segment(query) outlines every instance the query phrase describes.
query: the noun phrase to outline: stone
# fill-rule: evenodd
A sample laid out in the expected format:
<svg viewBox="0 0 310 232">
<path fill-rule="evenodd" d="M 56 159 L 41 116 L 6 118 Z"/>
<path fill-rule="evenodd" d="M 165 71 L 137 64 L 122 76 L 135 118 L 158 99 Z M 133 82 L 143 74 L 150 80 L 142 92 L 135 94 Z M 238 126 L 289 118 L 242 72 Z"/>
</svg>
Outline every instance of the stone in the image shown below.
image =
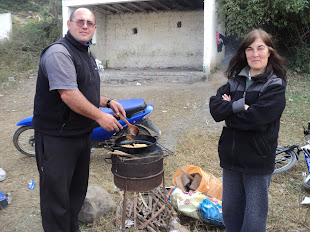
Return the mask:
<svg viewBox="0 0 310 232">
<path fill-rule="evenodd" d="M 88 189 L 84 202 L 78 217 L 80 221 L 84 222 L 85 223 L 92 223 L 101 217 L 112 212 L 116 209 L 116 204 L 113 200 L 109 193 L 104 189 L 98 186 L 89 186 Z"/>
<path fill-rule="evenodd" d="M 15 78 L 13 77 L 8 77 L 8 81 L 11 82 L 15 82 Z"/>
</svg>

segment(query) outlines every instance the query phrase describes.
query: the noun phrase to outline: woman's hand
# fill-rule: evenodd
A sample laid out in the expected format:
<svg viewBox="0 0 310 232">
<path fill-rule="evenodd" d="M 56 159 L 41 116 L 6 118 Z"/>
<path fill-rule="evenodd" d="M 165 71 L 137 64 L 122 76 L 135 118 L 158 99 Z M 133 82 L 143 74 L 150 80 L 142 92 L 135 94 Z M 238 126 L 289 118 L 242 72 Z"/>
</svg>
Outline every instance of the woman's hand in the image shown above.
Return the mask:
<svg viewBox="0 0 310 232">
<path fill-rule="evenodd" d="M 224 94 L 223 96 L 222 94 L 222 99 L 229 102 L 231 101 L 231 96 L 226 94 Z M 246 111 L 249 107 L 249 105 L 245 104 L 244 107 Z"/>
<path fill-rule="evenodd" d="M 222 99 L 229 102 L 231 101 L 231 96 L 226 94 L 224 94 L 223 96 L 222 94 Z"/>
</svg>

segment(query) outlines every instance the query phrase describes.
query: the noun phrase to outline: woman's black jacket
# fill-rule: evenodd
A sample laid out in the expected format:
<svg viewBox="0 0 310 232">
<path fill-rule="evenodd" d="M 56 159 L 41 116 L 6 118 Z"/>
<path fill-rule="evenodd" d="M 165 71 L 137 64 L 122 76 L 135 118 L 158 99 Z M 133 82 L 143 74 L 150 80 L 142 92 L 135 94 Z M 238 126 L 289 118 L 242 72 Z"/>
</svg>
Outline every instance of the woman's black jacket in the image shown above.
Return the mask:
<svg viewBox="0 0 310 232">
<path fill-rule="evenodd" d="M 220 158 L 220 164 L 222 168 L 238 171 L 248 174 L 259 175 L 271 174 L 273 172 L 275 163 L 275 154 L 280 124 L 280 118 L 285 107 L 286 102 L 285 97 L 285 91 L 286 85 L 284 81 L 274 75 L 258 79 L 245 91 L 246 77 L 239 76 L 229 79 L 227 83 L 218 89 L 216 96 L 211 96 L 209 104 L 210 108 L 210 112 L 215 121 L 218 122 L 225 120 L 225 125 L 221 134 L 218 146 L 218 150 Z M 231 101 L 226 101 L 221 98 L 223 94 L 231 95 Z M 250 105 L 246 111 L 244 108 L 244 104 Z"/>
</svg>

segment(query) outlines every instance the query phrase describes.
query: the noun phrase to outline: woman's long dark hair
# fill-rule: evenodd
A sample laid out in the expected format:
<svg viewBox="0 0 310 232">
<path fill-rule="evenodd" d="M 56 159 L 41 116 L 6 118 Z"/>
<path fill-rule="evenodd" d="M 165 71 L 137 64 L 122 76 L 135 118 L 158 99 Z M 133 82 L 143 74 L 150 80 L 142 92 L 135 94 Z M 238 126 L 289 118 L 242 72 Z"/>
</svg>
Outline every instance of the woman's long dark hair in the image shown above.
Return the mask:
<svg viewBox="0 0 310 232">
<path fill-rule="evenodd" d="M 230 61 L 229 65 L 226 71 L 227 78 L 232 78 L 236 75 L 240 73 L 243 68 L 248 65 L 246 57 L 245 51 L 256 39 L 260 38 L 268 47 L 270 52 L 270 56 L 269 56 L 267 65 L 264 72 L 256 76 L 255 78 L 260 78 L 268 76 L 273 73 L 278 77 L 282 79 L 286 82 L 286 68 L 285 63 L 286 65 L 285 59 L 278 54 L 270 37 L 264 30 L 260 29 L 255 29 L 248 33 L 239 46 L 237 51 Z"/>
</svg>

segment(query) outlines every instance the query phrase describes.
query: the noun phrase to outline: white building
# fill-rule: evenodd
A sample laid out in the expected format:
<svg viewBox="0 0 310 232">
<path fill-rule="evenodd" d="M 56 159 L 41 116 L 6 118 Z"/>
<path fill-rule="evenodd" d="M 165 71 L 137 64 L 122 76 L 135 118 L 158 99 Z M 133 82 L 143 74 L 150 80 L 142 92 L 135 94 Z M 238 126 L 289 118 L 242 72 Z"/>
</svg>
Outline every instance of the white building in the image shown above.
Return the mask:
<svg viewBox="0 0 310 232">
<path fill-rule="evenodd" d="M 0 29 L 0 40 L 9 39 L 12 29 L 12 24 L 11 13 L 2 13 L 4 14 L 0 14 L 0 22 L 1 20 Z"/>
<path fill-rule="evenodd" d="M 221 62 L 224 56 L 224 50 L 221 52 L 217 52 L 216 36 L 216 31 L 222 32 L 225 26 L 221 23 L 221 19 L 216 13 L 216 4 L 215 0 L 120 0 L 62 0 L 63 24 L 63 34 L 67 33 L 67 21 L 72 11 L 77 8 L 83 6 L 89 8 L 95 13 L 97 29 L 91 47 L 92 53 L 96 58 L 102 61 L 105 67 L 114 68 L 184 68 L 204 71 L 207 75 L 218 64 Z"/>
</svg>

